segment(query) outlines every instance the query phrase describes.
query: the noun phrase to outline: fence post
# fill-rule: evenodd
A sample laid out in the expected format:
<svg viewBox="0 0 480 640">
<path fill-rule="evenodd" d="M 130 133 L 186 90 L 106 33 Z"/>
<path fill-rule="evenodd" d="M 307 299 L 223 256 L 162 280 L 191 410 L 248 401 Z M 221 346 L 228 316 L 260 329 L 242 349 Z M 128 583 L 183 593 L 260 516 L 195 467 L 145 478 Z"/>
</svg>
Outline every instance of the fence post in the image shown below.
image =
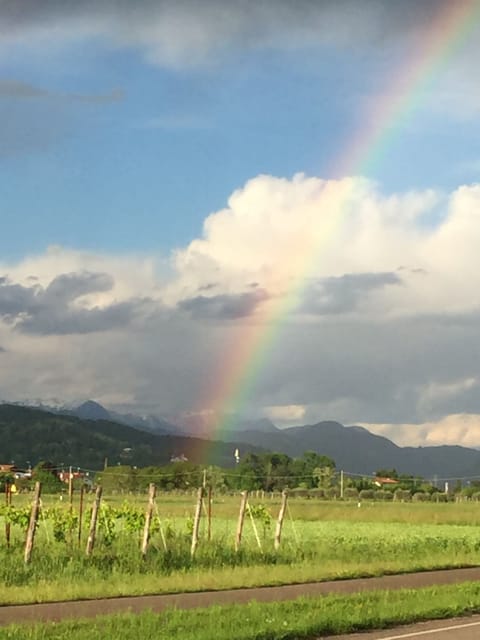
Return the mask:
<svg viewBox="0 0 480 640">
<path fill-rule="evenodd" d="M 245 515 L 246 508 L 248 499 L 248 491 L 243 491 L 241 494 L 242 498 L 241 499 L 239 514 L 237 525 L 235 540 L 235 550 L 237 553 L 240 547 L 242 534 Z"/>
<path fill-rule="evenodd" d="M 26 538 L 24 557 L 24 562 L 29 563 L 31 559 L 37 522 L 39 514 L 40 506 L 41 484 L 38 480 L 35 484 L 34 496 Z"/>
<path fill-rule="evenodd" d="M 87 541 L 86 550 L 86 555 L 90 556 L 93 550 L 95 542 L 98 513 L 100 505 L 102 493 L 102 486 L 97 486 L 94 503 L 92 509 L 89 533 Z"/>
<path fill-rule="evenodd" d="M 208 487 L 207 501 L 208 499 L 207 512 L 207 537 L 208 541 L 211 541 L 211 535 L 212 513 L 212 488 L 210 484 Z"/>
<path fill-rule="evenodd" d="M 199 487 L 197 495 L 197 500 L 192 533 L 191 556 L 194 556 L 198 545 L 199 537 L 199 529 L 203 499 L 204 491 L 203 487 Z"/>
<path fill-rule="evenodd" d="M 5 499 L 7 507 L 11 506 L 12 501 L 12 497 L 11 486 L 9 482 L 5 482 Z M 8 518 L 6 518 L 5 523 L 5 530 L 6 544 L 8 548 L 10 546 L 10 542 L 11 524 Z"/>
<path fill-rule="evenodd" d="M 78 526 L 78 545 L 80 548 L 81 542 L 82 529 L 83 517 L 83 511 L 84 497 L 85 485 L 84 487 L 83 483 L 80 489 L 79 507 Z"/>
<path fill-rule="evenodd" d="M 156 488 L 154 483 L 149 483 L 148 503 L 147 508 L 145 516 L 145 520 L 141 550 L 142 556 L 145 557 L 146 556 L 150 533 L 150 527 L 153 514 L 154 504 L 156 492 Z"/>
<path fill-rule="evenodd" d="M 280 508 L 277 521 L 275 533 L 274 546 L 275 550 L 278 550 L 280 546 L 282 528 L 284 519 L 287 502 L 288 496 L 288 490 L 284 489 L 282 493 L 281 507 Z"/>
<path fill-rule="evenodd" d="M 69 507 L 70 511 L 71 514 L 73 511 L 73 475 L 72 468 L 70 465 L 69 469 L 68 484 Z"/>
</svg>

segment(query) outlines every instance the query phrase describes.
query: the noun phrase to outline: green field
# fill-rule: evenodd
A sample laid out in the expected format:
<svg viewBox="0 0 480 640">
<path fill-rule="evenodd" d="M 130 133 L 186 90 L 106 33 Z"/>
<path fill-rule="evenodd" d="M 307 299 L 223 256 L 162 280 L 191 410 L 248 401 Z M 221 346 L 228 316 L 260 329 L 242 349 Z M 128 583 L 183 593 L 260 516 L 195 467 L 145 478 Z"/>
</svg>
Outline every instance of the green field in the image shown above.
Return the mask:
<svg viewBox="0 0 480 640">
<path fill-rule="evenodd" d="M 140 556 L 140 544 L 146 496 L 106 496 L 100 514 L 98 539 L 92 557 L 85 557 L 85 545 L 91 496 L 87 497 L 82 539 L 79 546 L 76 516 L 78 505 L 74 505 L 74 518 L 69 521 L 67 500 L 53 496 L 44 498 L 31 564 L 23 563 L 24 523 L 20 517 L 28 512 L 30 496 L 14 496 L 14 504 L 18 522 L 11 525 L 11 544 L 0 548 L 0 602 L 4 604 L 121 595 L 189 591 L 291 583 L 480 564 L 480 506 L 476 503 L 417 504 L 413 503 L 383 503 L 329 502 L 296 498 L 290 499 L 279 552 L 273 549 L 274 529 L 279 507 L 279 497 L 250 497 L 257 537 L 250 518 L 247 514 L 240 552 L 234 551 L 234 539 L 240 496 L 218 496 L 213 498 L 211 540 L 207 539 L 206 511 L 202 515 L 199 547 L 194 559 L 190 554 L 191 533 L 195 496 L 166 494 L 158 496 L 150 547 L 145 560 Z M 4 535 L 5 513 L 0 525 L 0 536 Z"/>
</svg>

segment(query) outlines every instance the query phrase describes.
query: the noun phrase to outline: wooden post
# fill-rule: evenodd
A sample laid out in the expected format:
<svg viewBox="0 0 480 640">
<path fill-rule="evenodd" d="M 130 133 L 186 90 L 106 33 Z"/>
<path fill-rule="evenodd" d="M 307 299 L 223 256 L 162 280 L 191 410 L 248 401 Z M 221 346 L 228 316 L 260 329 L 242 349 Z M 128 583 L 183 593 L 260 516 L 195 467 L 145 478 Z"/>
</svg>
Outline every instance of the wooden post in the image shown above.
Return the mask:
<svg viewBox="0 0 480 640">
<path fill-rule="evenodd" d="M 159 524 L 160 533 L 164 549 L 164 551 L 167 551 L 167 545 L 165 536 L 161 519 L 160 518 L 157 505 L 154 503 L 155 512 L 157 517 L 158 524 Z"/>
<path fill-rule="evenodd" d="M 199 537 L 199 529 L 201 514 L 203 499 L 204 491 L 203 487 L 199 487 L 197 495 L 197 500 L 192 533 L 191 556 L 194 556 L 198 545 Z"/>
<path fill-rule="evenodd" d="M 156 488 L 154 483 L 149 483 L 148 503 L 147 508 L 145 516 L 145 521 L 141 549 L 142 556 L 145 557 L 147 552 L 148 545 L 150 533 L 150 527 L 153 514 L 154 505 L 156 492 Z"/>
<path fill-rule="evenodd" d="M 344 472 L 345 471 L 341 470 L 340 475 L 340 498 L 343 499 L 344 497 Z"/>
<path fill-rule="evenodd" d="M 70 465 L 69 470 L 68 485 L 69 505 L 70 513 L 72 513 L 73 509 L 73 477 L 72 468 Z"/>
<path fill-rule="evenodd" d="M 243 491 L 241 494 L 242 498 L 241 499 L 239 515 L 237 525 L 235 540 L 235 551 L 238 551 L 240 547 L 242 534 L 245 515 L 246 508 L 248 499 L 248 491 Z"/>
<path fill-rule="evenodd" d="M 38 480 L 35 484 L 34 497 L 30 517 L 27 533 L 24 555 L 24 562 L 29 563 L 31 559 L 37 523 L 39 514 L 40 506 L 41 484 Z"/>
<path fill-rule="evenodd" d="M 6 482 L 5 487 L 5 499 L 7 507 L 11 506 L 12 498 L 11 486 L 10 483 Z M 6 544 L 9 548 L 10 542 L 11 524 L 7 517 L 5 524 L 5 528 Z"/>
<path fill-rule="evenodd" d="M 275 550 L 278 550 L 280 546 L 282 527 L 285 514 L 288 496 L 288 490 L 284 489 L 282 493 L 281 507 L 280 508 L 276 526 L 274 542 L 274 546 Z"/>
<path fill-rule="evenodd" d="M 82 529 L 83 517 L 84 493 L 85 490 L 83 483 L 80 489 L 79 509 L 78 530 L 78 545 L 80 548 L 81 542 Z"/>
<path fill-rule="evenodd" d="M 68 485 L 69 510 L 70 521 L 68 534 L 69 540 L 70 545 L 73 545 L 73 529 L 72 525 L 73 505 L 73 475 L 72 468 L 73 467 L 69 466 Z"/>
<path fill-rule="evenodd" d="M 210 484 L 208 487 L 208 492 L 207 519 L 207 537 L 208 541 L 211 541 L 211 534 L 212 512 L 212 488 Z"/>
<path fill-rule="evenodd" d="M 87 541 L 86 550 L 86 555 L 90 556 L 93 550 L 95 542 L 97 521 L 98 516 L 98 512 L 100 505 L 102 493 L 102 487 L 98 486 L 96 490 L 95 498 L 92 510 L 89 533 Z"/>
<path fill-rule="evenodd" d="M 247 501 L 247 507 L 252 526 L 257 543 L 258 546 L 261 552 L 263 553 L 262 545 L 261 542 L 255 522 L 249 503 Z"/>
</svg>

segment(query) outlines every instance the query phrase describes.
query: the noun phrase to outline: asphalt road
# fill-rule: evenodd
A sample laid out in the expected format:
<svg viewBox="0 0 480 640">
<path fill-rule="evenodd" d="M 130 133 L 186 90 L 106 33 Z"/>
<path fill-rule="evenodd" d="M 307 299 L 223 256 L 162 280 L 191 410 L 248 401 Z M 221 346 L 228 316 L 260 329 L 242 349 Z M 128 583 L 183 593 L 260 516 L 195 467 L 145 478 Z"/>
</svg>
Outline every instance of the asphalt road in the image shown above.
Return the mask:
<svg viewBox="0 0 480 640">
<path fill-rule="evenodd" d="M 368 633 L 353 634 L 338 636 L 334 636 L 335 640 L 479 640 L 480 636 L 480 616 L 476 615 L 471 617 L 432 621 L 387 630 Z M 333 640 L 333 636 L 329 638 Z"/>
<path fill-rule="evenodd" d="M 270 587 L 162 595 L 117 598 L 8 606 L 0 606 L 0 626 L 12 623 L 54 621 L 70 618 L 85 618 L 128 611 L 136 613 L 149 609 L 155 612 L 159 612 L 171 607 L 186 609 L 236 603 L 243 604 L 253 600 L 264 602 L 292 600 L 301 596 L 324 595 L 330 593 L 340 593 L 345 594 L 369 590 L 388 589 L 415 588 L 480 580 L 480 567 L 476 568 L 434 571 L 352 580 L 342 580 L 275 587 Z M 472 628 L 478 632 L 475 640 L 480 639 L 480 626 Z M 367 637 L 363 634 L 362 640 Z M 426 638 L 432 640 L 427 634 Z"/>
</svg>

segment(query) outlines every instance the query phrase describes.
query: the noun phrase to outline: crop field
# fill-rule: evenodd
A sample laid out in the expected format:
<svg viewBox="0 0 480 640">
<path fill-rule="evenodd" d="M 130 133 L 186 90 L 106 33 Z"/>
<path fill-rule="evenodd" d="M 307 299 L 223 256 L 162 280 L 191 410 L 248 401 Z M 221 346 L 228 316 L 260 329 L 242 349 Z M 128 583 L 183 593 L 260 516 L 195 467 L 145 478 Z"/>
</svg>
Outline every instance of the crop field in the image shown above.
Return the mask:
<svg viewBox="0 0 480 640">
<path fill-rule="evenodd" d="M 23 554 L 31 495 L 14 496 L 12 508 L 3 507 L 0 523 L 0 600 L 1 604 L 135 594 L 189 591 L 291 583 L 480 564 L 480 505 L 476 503 L 427 504 L 332 502 L 294 498 L 288 501 L 279 550 L 274 548 L 273 541 L 281 496 L 250 495 L 240 548 L 234 549 L 240 496 L 213 496 L 210 528 L 205 504 L 202 510 L 198 548 L 192 557 L 191 546 L 195 495 L 157 495 L 147 553 L 143 557 L 140 550 L 147 496 L 104 496 L 99 510 L 97 539 L 92 554 L 87 558 L 85 551 L 93 495 L 86 496 L 82 531 L 79 537 L 79 508 L 77 495 L 71 511 L 66 497 L 46 496 L 42 502 L 31 562 L 25 564 Z M 6 541 L 6 525 L 10 527 L 8 547 Z"/>
</svg>

